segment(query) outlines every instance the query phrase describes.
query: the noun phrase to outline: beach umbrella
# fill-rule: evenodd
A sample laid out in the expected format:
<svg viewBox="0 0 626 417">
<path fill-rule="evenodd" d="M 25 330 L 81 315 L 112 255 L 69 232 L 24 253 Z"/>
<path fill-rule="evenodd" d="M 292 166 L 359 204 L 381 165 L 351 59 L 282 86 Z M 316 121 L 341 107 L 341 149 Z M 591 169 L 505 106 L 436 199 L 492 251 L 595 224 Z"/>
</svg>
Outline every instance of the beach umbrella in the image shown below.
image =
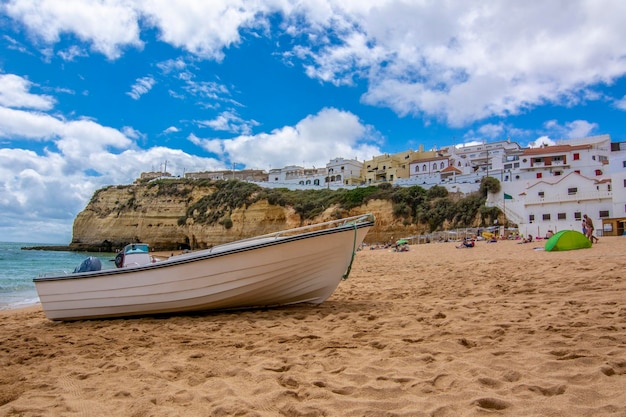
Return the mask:
<svg viewBox="0 0 626 417">
<path fill-rule="evenodd" d="M 408 240 L 404 239 L 401 239 L 396 242 L 397 245 L 408 244 Z"/>
</svg>

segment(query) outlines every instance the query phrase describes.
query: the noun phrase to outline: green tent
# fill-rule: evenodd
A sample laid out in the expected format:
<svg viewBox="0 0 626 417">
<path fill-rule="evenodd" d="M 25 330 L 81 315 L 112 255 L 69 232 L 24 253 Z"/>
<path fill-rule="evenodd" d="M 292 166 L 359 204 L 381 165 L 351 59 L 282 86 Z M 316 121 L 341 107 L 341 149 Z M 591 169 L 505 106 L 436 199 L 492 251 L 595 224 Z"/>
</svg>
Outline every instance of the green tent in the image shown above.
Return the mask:
<svg viewBox="0 0 626 417">
<path fill-rule="evenodd" d="M 544 247 L 545 251 L 563 251 L 587 248 L 591 248 L 591 243 L 587 237 L 578 231 L 568 230 L 563 230 L 555 234 L 547 240 Z"/>
</svg>

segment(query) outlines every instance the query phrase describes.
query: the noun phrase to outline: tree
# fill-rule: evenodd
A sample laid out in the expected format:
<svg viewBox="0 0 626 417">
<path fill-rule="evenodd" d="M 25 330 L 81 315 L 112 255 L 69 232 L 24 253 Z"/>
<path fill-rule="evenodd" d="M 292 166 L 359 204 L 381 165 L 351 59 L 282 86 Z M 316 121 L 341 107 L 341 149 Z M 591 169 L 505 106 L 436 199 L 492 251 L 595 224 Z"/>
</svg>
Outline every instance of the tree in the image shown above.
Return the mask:
<svg viewBox="0 0 626 417">
<path fill-rule="evenodd" d="M 481 180 L 480 189 L 479 191 L 481 195 L 486 197 L 490 193 L 497 193 L 501 190 L 501 186 L 500 181 L 493 177 L 483 177 Z"/>
</svg>

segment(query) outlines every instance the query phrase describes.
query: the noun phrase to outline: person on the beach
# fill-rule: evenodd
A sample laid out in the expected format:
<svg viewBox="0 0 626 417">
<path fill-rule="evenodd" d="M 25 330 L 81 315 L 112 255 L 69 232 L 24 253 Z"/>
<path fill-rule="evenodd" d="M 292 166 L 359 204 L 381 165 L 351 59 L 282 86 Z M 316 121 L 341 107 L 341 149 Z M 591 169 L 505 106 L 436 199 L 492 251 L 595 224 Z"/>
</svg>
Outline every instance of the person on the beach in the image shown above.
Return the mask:
<svg viewBox="0 0 626 417">
<path fill-rule="evenodd" d="M 473 240 L 468 238 L 464 238 L 464 239 L 459 246 L 456 246 L 456 248 L 469 248 L 474 247 L 474 242 Z"/>
<path fill-rule="evenodd" d="M 532 243 L 531 242 L 533 241 L 533 237 L 530 233 L 527 238 L 523 239 L 522 242 L 518 242 L 518 244 Z"/>
<path fill-rule="evenodd" d="M 595 231 L 592 220 L 585 214 L 583 217 L 586 229 L 586 235 L 589 240 L 593 243 L 597 243 L 599 239 L 595 236 L 593 235 L 594 229 Z"/>
<path fill-rule="evenodd" d="M 587 236 L 587 232 L 586 221 L 584 217 L 586 217 L 586 215 L 583 216 L 581 227 L 582 225 L 582 231 L 583 235 Z"/>
</svg>

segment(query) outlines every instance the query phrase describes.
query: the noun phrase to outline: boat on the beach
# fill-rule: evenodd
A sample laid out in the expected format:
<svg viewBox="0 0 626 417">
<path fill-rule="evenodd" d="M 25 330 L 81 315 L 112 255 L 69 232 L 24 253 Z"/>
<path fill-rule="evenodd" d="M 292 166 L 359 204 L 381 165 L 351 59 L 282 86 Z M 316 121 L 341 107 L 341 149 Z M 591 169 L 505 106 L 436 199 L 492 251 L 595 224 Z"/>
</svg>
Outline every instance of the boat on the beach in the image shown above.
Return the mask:
<svg viewBox="0 0 626 417">
<path fill-rule="evenodd" d="M 332 294 L 342 279 L 347 278 L 355 255 L 369 229 L 374 223 L 374 215 L 366 214 L 287 230 L 238 241 L 195 252 L 173 256 L 165 260 L 157 260 L 150 255 L 147 244 L 129 244 L 116 259 L 117 269 L 91 271 L 91 262 L 84 262 L 76 273 L 36 277 L 34 281 L 46 317 L 55 320 L 67 320 L 145 315 L 224 309 L 270 307 L 300 303 L 322 303 Z"/>
</svg>

